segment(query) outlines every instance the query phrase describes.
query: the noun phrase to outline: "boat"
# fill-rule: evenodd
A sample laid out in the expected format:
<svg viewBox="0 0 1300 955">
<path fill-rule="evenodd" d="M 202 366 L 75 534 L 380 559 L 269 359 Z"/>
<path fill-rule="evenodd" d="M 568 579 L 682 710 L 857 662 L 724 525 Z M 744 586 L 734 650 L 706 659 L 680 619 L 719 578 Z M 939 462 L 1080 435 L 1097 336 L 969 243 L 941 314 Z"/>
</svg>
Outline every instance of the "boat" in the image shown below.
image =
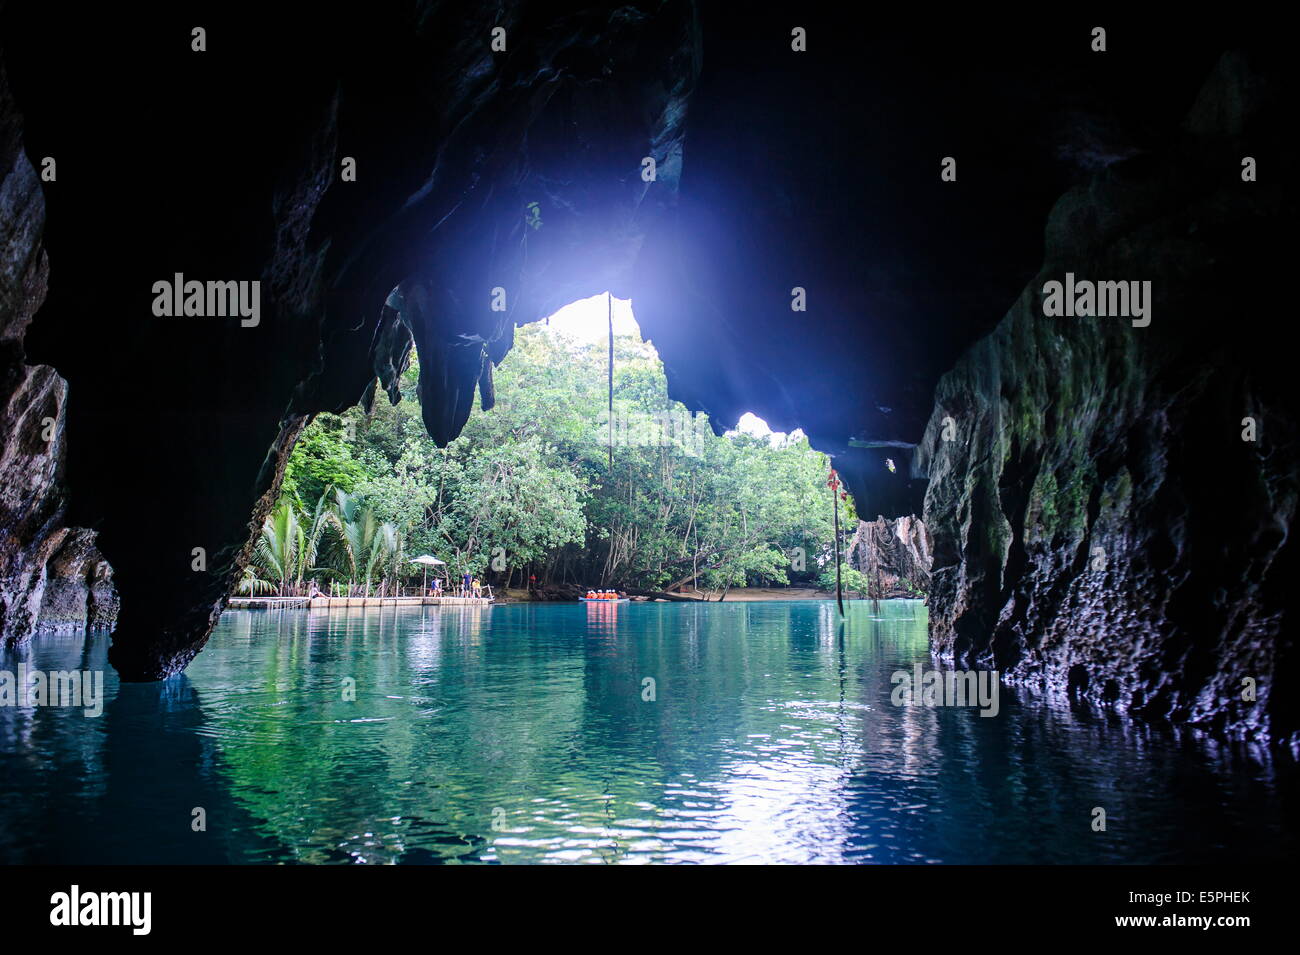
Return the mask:
<svg viewBox="0 0 1300 955">
<path fill-rule="evenodd" d="M 631 599 L 627 597 L 611 598 L 587 598 L 583 597 L 577 599 L 582 602 L 597 604 L 607 604 L 628 603 Z"/>
</svg>

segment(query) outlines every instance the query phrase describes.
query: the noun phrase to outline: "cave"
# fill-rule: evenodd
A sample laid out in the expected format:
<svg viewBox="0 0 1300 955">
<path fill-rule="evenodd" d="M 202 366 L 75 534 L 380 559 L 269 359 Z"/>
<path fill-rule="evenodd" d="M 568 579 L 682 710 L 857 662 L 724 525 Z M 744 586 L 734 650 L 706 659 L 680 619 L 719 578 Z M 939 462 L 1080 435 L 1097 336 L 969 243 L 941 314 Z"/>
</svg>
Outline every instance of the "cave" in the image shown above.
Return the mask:
<svg viewBox="0 0 1300 955">
<path fill-rule="evenodd" d="M 662 360 L 671 397 L 723 433 L 748 411 L 829 456 L 861 515 L 927 559 L 929 654 L 937 666 L 996 669 L 1021 692 L 1286 753 L 1300 748 L 1300 726 L 1282 688 L 1296 672 L 1289 587 L 1298 565 L 1289 532 L 1298 500 L 1296 414 L 1278 277 L 1289 273 L 1287 226 L 1298 205 L 1291 132 L 1296 77 L 1274 23 L 1108 15 L 1103 45 L 1084 16 L 929 17 L 893 11 L 857 26 L 838 8 L 727 7 L 688 0 L 479 4 L 410 0 L 332 18 L 312 9 L 82 9 L 59 3 L 6 3 L 0 13 L 0 305 L 5 424 L 0 507 L 0 637 L 10 649 L 39 643 L 56 624 L 112 631 L 108 659 L 123 683 L 175 680 L 202 654 L 275 504 L 294 443 L 315 418 L 403 398 L 403 373 L 418 354 L 417 394 L 427 436 L 444 448 L 495 398 L 494 377 L 522 328 L 602 291 L 629 301 Z"/>
</svg>

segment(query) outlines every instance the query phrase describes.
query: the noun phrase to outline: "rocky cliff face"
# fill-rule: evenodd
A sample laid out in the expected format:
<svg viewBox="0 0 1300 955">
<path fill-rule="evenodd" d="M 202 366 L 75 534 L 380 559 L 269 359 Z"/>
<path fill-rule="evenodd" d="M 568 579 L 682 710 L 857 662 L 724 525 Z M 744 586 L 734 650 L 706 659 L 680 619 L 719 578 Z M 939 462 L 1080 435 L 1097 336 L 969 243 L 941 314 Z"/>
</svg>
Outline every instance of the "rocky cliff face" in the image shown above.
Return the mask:
<svg viewBox="0 0 1300 955">
<path fill-rule="evenodd" d="M 65 526 L 66 489 L 61 481 L 65 455 L 65 412 L 68 390 L 66 382 L 49 365 L 27 365 L 22 339 L 47 290 L 48 264 L 41 242 L 45 211 L 37 174 L 22 150 L 20 118 L 0 65 L 0 431 L 5 437 L 0 446 L 0 643 L 13 644 L 25 640 L 39 627 L 52 625 L 55 618 L 64 624 L 106 626 L 115 620 L 116 606 L 107 565 L 96 557 L 93 532 Z M 87 577 L 86 564 L 94 564 Z"/>
<path fill-rule="evenodd" d="M 1059 201 L 1047 227 L 1045 265 L 993 333 L 974 347 L 942 381 L 917 462 L 929 478 L 924 517 L 934 540 L 931 628 L 934 653 L 961 666 L 1000 669 L 1007 679 L 1129 711 L 1214 728 L 1238 737 L 1296 742 L 1297 715 L 1285 689 L 1296 670 L 1288 597 L 1296 572 L 1296 544 L 1289 534 L 1297 504 L 1297 401 L 1291 355 L 1280 346 L 1275 281 L 1294 272 L 1285 237 L 1297 213 L 1296 158 L 1285 137 L 1287 98 L 1273 73 L 1258 71 L 1244 56 L 1226 55 L 1196 102 L 1180 140 L 1169 148 L 1116 163 Z M 1151 281 L 1150 325 L 1137 328 L 1129 319 L 1044 317 L 1044 284 L 1071 272 L 1080 279 Z M 1242 181 L 1244 156 L 1269 170 L 1255 182 Z"/>
<path fill-rule="evenodd" d="M 873 595 L 880 599 L 926 596 L 931 588 L 931 540 L 924 523 L 913 515 L 892 519 L 880 516 L 873 522 L 860 521 L 847 549 L 849 565 L 867 575 Z"/>
<path fill-rule="evenodd" d="M 83 528 L 65 528 L 56 535 L 59 545 L 46 564 L 46 581 L 35 629 L 41 632 L 83 628 L 92 629 L 109 629 L 116 623 L 120 602 L 114 587 L 112 568 L 95 547 L 95 533 Z"/>
</svg>

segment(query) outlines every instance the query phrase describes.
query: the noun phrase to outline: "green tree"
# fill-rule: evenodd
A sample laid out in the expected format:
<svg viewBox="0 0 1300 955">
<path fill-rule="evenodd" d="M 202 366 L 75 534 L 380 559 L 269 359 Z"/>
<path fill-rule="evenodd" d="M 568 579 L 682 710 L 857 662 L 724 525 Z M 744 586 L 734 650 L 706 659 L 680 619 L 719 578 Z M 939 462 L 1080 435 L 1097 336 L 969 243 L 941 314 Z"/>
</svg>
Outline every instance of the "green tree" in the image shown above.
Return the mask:
<svg viewBox="0 0 1300 955">
<path fill-rule="evenodd" d="M 349 431 L 357 428 L 359 414 L 355 409 L 344 416 L 320 415 L 306 428 L 294 448 L 287 464 L 281 494 L 301 502 L 316 501 L 332 486 L 349 492 L 371 475 L 353 453 L 353 441 L 349 440 Z"/>
<path fill-rule="evenodd" d="M 366 588 L 404 576 L 404 555 L 427 552 L 447 561 L 453 572 L 493 576 L 501 584 L 531 569 L 543 579 L 655 589 L 696 582 L 711 589 L 812 580 L 833 557 L 832 500 L 825 483 L 830 462 L 797 434 L 778 440 L 736 434 L 714 437 L 707 421 L 669 398 L 663 365 L 651 345 L 628 335 L 616 338 L 612 467 L 605 344 L 583 344 L 533 324 L 518 329 L 513 349 L 496 371 L 496 406 L 485 413 L 477 403 L 460 437 L 440 449 L 425 434 L 416 393 L 418 358 L 402 373 L 400 401 L 377 400 L 368 415 L 355 407 L 341 416 L 321 415 L 307 427 L 289 461 L 283 492 L 302 528 L 304 554 L 287 578 L 271 558 L 285 548 L 278 523 L 270 529 L 263 579 L 278 580 L 283 590 L 310 568 Z M 801 576 L 790 568 L 793 549 L 802 548 L 808 562 Z M 845 504 L 841 519 L 850 524 L 853 511 Z M 301 501 L 316 501 L 309 517 Z"/>
</svg>

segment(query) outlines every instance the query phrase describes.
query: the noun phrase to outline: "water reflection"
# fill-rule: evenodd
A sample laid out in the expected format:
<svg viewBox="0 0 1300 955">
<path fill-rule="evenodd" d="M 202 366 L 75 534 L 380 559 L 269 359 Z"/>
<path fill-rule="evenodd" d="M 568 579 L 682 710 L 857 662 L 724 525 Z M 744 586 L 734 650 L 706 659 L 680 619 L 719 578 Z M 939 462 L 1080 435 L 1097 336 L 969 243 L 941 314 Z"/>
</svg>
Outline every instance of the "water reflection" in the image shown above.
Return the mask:
<svg viewBox="0 0 1300 955">
<path fill-rule="evenodd" d="M 186 677 L 153 685 L 120 685 L 108 670 L 104 717 L 48 708 L 0 707 L 0 861 L 595 862 L 1151 862 L 1286 858 L 1294 849 L 1281 809 L 1294 792 L 1294 772 L 1246 751 L 1096 713 L 1051 707 L 1003 689 L 999 717 L 982 719 L 975 709 L 892 706 L 890 674 L 928 661 L 924 606 L 911 601 L 852 603 L 842 620 L 831 603 L 513 605 L 229 613 Z M 106 668 L 104 639 L 56 637 L 38 641 L 25 660 L 46 669 Z M 1108 832 L 1092 833 L 1090 809 L 1107 807 Z M 195 807 L 207 811 L 207 833 L 190 828 Z M 0 668 L 14 669 L 18 657 L 0 656 Z"/>
<path fill-rule="evenodd" d="M 107 639 L 63 635 L 47 637 L 21 653 L 0 653 L 0 670 L 15 671 L 19 662 L 48 672 L 75 669 L 104 671 L 106 703 L 101 717 L 87 718 L 79 708 L 0 707 L 0 858 L 5 863 L 85 863 L 140 862 L 177 864 L 291 860 L 292 855 L 254 821 L 234 799 L 222 770 L 223 760 L 192 682 L 184 676 L 154 684 L 119 684 L 107 662 Z"/>
</svg>

